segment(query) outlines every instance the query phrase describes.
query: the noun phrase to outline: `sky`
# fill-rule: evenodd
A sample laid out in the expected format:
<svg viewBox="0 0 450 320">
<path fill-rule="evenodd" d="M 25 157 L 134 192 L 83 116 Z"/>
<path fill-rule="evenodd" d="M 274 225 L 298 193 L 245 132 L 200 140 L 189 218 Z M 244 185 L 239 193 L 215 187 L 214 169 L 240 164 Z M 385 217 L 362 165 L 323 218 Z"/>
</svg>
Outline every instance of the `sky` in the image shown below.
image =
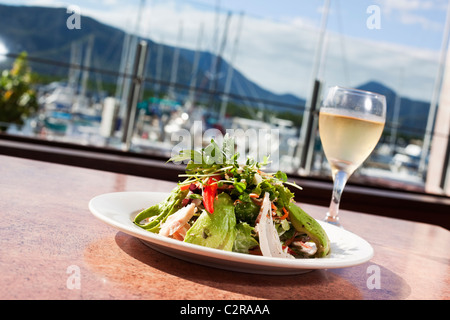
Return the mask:
<svg viewBox="0 0 450 320">
<path fill-rule="evenodd" d="M 277 93 L 292 93 L 301 97 L 308 96 L 311 89 L 312 78 L 319 77 L 328 85 L 357 86 L 372 80 L 382 82 L 407 97 L 423 100 L 430 100 L 438 73 L 440 52 L 442 44 L 448 4 L 448 0 L 331 0 L 327 9 L 325 0 L 133 0 L 126 1 L 110 0 L 65 2 L 53 0 L 0 0 L 2 4 L 55 6 L 64 7 L 71 5 L 79 6 L 81 13 L 129 32 L 136 32 L 157 42 L 193 49 L 217 52 L 222 42 L 226 43 L 223 56 L 248 78 L 265 88 Z M 327 31 L 325 35 L 321 55 L 318 50 L 321 24 L 327 11 Z M 229 12 L 228 33 L 224 32 Z M 141 17 L 140 24 L 136 24 L 137 16 Z"/>
</svg>

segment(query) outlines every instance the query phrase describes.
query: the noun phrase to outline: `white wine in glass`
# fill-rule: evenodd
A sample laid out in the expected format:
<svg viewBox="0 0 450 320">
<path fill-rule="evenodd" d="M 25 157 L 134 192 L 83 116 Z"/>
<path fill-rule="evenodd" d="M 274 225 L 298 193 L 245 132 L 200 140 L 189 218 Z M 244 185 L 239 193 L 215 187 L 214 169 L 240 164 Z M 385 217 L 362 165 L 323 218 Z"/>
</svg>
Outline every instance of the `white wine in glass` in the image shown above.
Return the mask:
<svg viewBox="0 0 450 320">
<path fill-rule="evenodd" d="M 383 95 L 361 90 L 340 87 L 336 86 L 329 89 L 319 113 L 319 131 L 323 149 L 331 168 L 334 184 L 331 203 L 325 221 L 341 227 L 338 214 L 341 196 L 346 183 L 350 175 L 364 162 L 374 149 L 379 140 L 384 128 L 386 112 L 386 101 Z"/>
</svg>

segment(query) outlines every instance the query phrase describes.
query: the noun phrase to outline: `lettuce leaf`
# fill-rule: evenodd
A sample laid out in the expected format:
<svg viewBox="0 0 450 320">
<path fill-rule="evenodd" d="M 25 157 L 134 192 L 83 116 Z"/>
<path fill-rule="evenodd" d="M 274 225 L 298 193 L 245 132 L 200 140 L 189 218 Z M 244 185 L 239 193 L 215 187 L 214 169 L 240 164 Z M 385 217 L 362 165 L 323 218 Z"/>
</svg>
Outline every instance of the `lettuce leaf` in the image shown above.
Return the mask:
<svg viewBox="0 0 450 320">
<path fill-rule="evenodd" d="M 253 248 L 259 245 L 253 235 L 255 229 L 249 225 L 249 224 L 245 222 L 241 222 L 236 225 L 236 236 L 233 247 L 233 252 L 245 253 L 249 253 L 249 249 Z"/>
</svg>

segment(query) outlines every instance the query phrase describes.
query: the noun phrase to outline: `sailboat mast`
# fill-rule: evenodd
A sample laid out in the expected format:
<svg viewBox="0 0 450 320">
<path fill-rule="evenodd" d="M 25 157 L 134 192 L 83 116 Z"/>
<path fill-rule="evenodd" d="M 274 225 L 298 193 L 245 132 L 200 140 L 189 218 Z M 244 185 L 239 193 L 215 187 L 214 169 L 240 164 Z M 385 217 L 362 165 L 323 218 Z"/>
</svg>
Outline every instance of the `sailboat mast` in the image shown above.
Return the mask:
<svg viewBox="0 0 450 320">
<path fill-rule="evenodd" d="M 232 52 L 229 64 L 228 63 L 228 68 L 226 81 L 224 90 L 224 94 L 221 105 L 219 118 L 223 123 L 224 117 L 225 119 L 226 110 L 229 98 L 229 94 L 231 87 L 231 83 L 233 74 L 234 66 L 234 62 L 236 57 L 239 41 L 240 35 L 242 28 L 243 19 L 244 13 L 241 11 L 239 19 L 238 26 L 235 38 Z"/>
<path fill-rule="evenodd" d="M 231 12 L 228 12 L 226 19 L 222 37 L 221 45 L 217 54 L 216 55 L 215 59 L 214 68 L 210 84 L 212 84 L 212 86 L 210 86 L 210 106 L 212 106 L 214 101 L 214 96 L 216 92 L 217 88 L 220 71 L 220 65 L 222 58 L 223 53 L 226 45 L 229 26 L 229 22 L 231 17 Z"/>
<path fill-rule="evenodd" d="M 175 87 L 177 79 L 178 67 L 179 58 L 181 41 L 182 39 L 183 25 L 182 21 L 180 21 L 179 30 L 177 40 L 177 44 L 176 44 L 173 58 L 170 83 L 169 95 L 171 98 L 175 98 L 176 94 L 175 93 Z"/>
<path fill-rule="evenodd" d="M 197 81 L 197 75 L 200 57 L 201 50 L 201 46 L 203 35 L 203 28 L 204 28 L 203 24 L 201 24 L 199 30 L 199 32 L 197 40 L 197 48 L 195 53 L 194 60 L 192 68 L 192 73 L 190 85 L 190 89 L 189 96 L 188 100 L 191 106 L 195 106 L 195 89 Z"/>
<path fill-rule="evenodd" d="M 80 95 L 83 99 L 86 95 L 87 87 L 87 83 L 89 76 L 89 69 L 91 64 L 92 48 L 93 50 L 94 40 L 94 36 L 93 34 L 89 37 L 88 41 L 88 45 L 86 51 L 84 67 L 85 68 L 82 75 L 82 81 Z"/>
</svg>

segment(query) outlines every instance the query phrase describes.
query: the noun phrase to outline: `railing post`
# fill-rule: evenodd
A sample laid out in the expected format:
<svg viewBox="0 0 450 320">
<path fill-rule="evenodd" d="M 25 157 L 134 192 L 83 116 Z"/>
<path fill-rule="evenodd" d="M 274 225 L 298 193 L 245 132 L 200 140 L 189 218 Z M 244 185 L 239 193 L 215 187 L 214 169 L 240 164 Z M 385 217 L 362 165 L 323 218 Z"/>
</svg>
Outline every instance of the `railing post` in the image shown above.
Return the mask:
<svg viewBox="0 0 450 320">
<path fill-rule="evenodd" d="M 315 139 L 316 141 L 317 121 L 318 121 L 317 116 L 319 108 L 320 99 L 322 83 L 316 79 L 314 83 L 313 91 L 309 108 L 305 113 L 307 118 L 306 123 L 306 129 L 304 130 L 304 134 L 303 143 L 300 156 L 300 168 L 305 174 L 309 174 L 311 168 L 314 151 Z"/>
<path fill-rule="evenodd" d="M 132 135 L 133 133 L 136 114 L 137 104 L 141 96 L 142 92 L 142 87 L 144 78 L 144 74 L 146 63 L 148 48 L 147 41 L 140 41 L 137 47 L 134 63 L 132 77 L 132 82 L 129 95 L 128 95 L 124 125 L 122 135 L 122 148 L 127 152 L 130 148 Z"/>
<path fill-rule="evenodd" d="M 444 192 L 444 194 L 448 190 L 450 190 L 449 186 L 450 184 L 450 136 L 448 136 L 447 139 L 447 143 L 444 161 L 442 168 L 440 187 Z"/>
</svg>

